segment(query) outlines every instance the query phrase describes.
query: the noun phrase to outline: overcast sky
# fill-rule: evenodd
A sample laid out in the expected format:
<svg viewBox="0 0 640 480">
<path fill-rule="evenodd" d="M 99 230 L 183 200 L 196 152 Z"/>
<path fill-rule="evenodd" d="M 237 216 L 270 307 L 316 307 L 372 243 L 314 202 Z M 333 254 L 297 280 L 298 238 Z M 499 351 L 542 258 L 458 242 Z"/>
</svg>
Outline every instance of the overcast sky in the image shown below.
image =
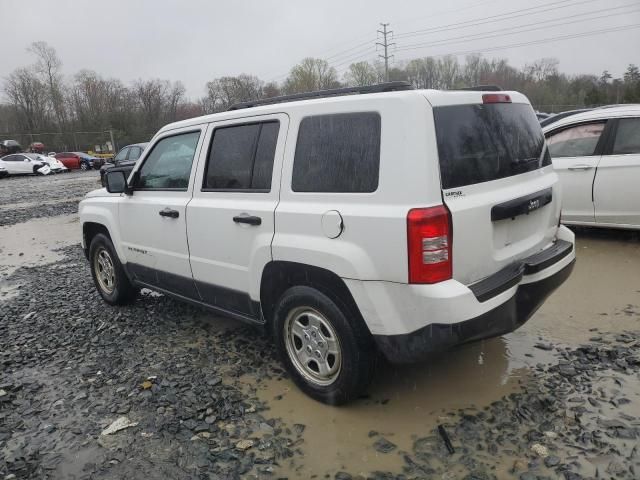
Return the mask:
<svg viewBox="0 0 640 480">
<path fill-rule="evenodd" d="M 3 21 L 0 49 L 0 77 L 4 77 L 16 68 L 34 62 L 26 48 L 33 41 L 43 40 L 55 47 L 63 62 L 63 74 L 70 76 L 82 69 L 92 69 L 107 77 L 116 77 L 127 83 L 135 79 L 153 77 L 183 82 L 191 99 L 203 95 L 205 82 L 218 76 L 252 73 L 264 80 L 282 79 L 293 64 L 306 56 L 326 57 L 341 72 L 353 61 L 374 59 L 375 32 L 379 22 L 390 22 L 395 35 L 396 60 L 484 49 L 486 57 L 506 58 L 517 67 L 540 57 L 557 57 L 562 72 L 599 74 L 605 69 L 619 77 L 629 63 L 640 64 L 640 0 L 325 0 L 321 1 L 289 0 L 274 1 L 225 0 L 0 0 L 0 17 Z M 607 33 L 508 48 L 504 46 L 597 31 L 615 30 Z M 457 37 L 480 34 L 493 37 L 463 41 Z M 478 24 L 464 29 L 460 23 L 469 21 Z M 418 31 L 429 28 L 440 30 L 428 33 Z M 400 50 L 416 44 L 415 50 Z M 637 27 L 624 30 L 628 24 Z"/>
</svg>

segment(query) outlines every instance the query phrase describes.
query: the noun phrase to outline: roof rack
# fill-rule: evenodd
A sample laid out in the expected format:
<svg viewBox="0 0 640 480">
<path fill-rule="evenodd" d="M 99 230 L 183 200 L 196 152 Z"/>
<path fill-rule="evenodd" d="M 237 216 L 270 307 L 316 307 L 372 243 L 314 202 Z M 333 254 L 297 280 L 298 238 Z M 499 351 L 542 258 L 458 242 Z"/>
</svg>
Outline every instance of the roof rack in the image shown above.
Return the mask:
<svg viewBox="0 0 640 480">
<path fill-rule="evenodd" d="M 235 110 L 294 101 L 327 97 L 360 94 L 380 93 L 385 92 L 411 90 L 416 89 L 410 82 L 404 81 L 394 81 L 368 86 L 351 87 L 331 89 L 308 92 L 243 102 L 232 105 L 228 110 Z"/>
<path fill-rule="evenodd" d="M 466 87 L 460 88 L 456 90 L 475 91 L 500 91 L 504 90 L 499 86 L 495 85 L 479 85 L 475 86 Z"/>
</svg>

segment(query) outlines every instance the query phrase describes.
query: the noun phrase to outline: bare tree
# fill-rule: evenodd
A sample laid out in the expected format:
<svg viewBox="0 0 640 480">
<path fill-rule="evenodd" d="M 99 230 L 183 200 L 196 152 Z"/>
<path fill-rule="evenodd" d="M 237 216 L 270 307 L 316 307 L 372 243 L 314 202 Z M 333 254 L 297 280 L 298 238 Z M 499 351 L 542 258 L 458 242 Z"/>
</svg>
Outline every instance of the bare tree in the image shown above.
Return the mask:
<svg viewBox="0 0 640 480">
<path fill-rule="evenodd" d="M 543 82 L 550 77 L 558 74 L 558 67 L 559 61 L 554 58 L 543 58 L 526 65 L 525 66 L 524 71 L 525 75 L 534 81 L 539 82 Z"/>
<path fill-rule="evenodd" d="M 375 68 L 369 63 L 363 60 L 362 62 L 352 63 L 344 76 L 345 83 L 350 86 L 363 86 L 372 85 L 378 82 L 378 75 Z"/>
<path fill-rule="evenodd" d="M 258 77 L 245 74 L 242 74 L 234 77 L 230 76 L 217 78 L 207 83 L 206 86 L 207 95 L 201 102 L 205 110 L 209 113 L 217 112 L 226 110 L 232 105 L 236 103 L 258 99 L 262 97 L 262 89 L 263 83 Z"/>
<path fill-rule="evenodd" d="M 31 44 L 27 50 L 36 56 L 36 62 L 33 69 L 40 75 L 43 82 L 47 84 L 49 100 L 55 119 L 55 123 L 64 128 L 66 124 L 66 113 L 64 107 L 64 98 L 62 88 L 62 76 L 60 72 L 62 63 L 55 49 L 43 41 L 38 41 Z"/>
<path fill-rule="evenodd" d="M 285 92 L 290 94 L 335 88 L 339 86 L 336 69 L 330 66 L 326 60 L 307 57 L 300 63 L 292 68 L 290 74 L 284 82 L 283 88 Z"/>
<path fill-rule="evenodd" d="M 8 76 L 5 81 L 4 88 L 5 93 L 17 116 L 23 127 L 32 132 L 37 131 L 45 126 L 46 120 L 46 106 L 47 100 L 46 87 L 40 80 L 32 67 L 26 67 L 17 69 Z"/>
</svg>

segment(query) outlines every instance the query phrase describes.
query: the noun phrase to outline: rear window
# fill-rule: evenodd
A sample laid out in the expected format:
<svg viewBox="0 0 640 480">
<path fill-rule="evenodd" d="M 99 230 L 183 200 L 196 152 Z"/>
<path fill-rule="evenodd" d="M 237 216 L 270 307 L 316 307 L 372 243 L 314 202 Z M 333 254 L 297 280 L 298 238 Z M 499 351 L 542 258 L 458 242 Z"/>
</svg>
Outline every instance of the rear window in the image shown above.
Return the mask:
<svg viewBox="0 0 640 480">
<path fill-rule="evenodd" d="M 434 108 L 434 114 L 440 165 L 442 188 L 446 189 L 491 181 L 531 171 L 552 164 L 548 151 L 543 152 L 545 143 L 541 128 L 534 112 L 529 104 L 496 103 L 492 104 L 462 105 L 439 107 Z"/>
</svg>

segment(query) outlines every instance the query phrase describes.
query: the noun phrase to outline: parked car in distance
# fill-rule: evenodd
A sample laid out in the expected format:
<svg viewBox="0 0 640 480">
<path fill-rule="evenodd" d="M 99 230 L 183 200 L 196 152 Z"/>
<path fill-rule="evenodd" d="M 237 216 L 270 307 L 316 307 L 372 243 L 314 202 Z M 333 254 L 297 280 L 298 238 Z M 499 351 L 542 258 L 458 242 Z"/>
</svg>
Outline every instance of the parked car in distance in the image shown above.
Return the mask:
<svg viewBox="0 0 640 480">
<path fill-rule="evenodd" d="M 90 164 L 86 161 L 83 162 L 80 156 L 73 152 L 59 152 L 54 155 L 54 158 L 58 159 L 65 167 L 71 170 L 76 169 L 80 169 L 87 170 L 90 168 Z"/>
<path fill-rule="evenodd" d="M 148 142 L 140 143 L 128 145 L 122 148 L 113 159 L 113 161 L 107 161 L 100 169 L 101 184 L 105 187 L 104 176 L 107 170 L 116 167 L 120 167 L 126 170 L 127 166 L 131 172 L 136 162 L 148 144 Z"/>
<path fill-rule="evenodd" d="M 17 153 L 22 151 L 22 147 L 17 141 L 13 140 L 5 140 L 0 142 L 0 157 L 13 153 Z"/>
<path fill-rule="evenodd" d="M 37 156 L 36 158 L 48 164 L 52 172 L 56 173 L 69 172 L 70 170 L 66 167 L 65 167 L 63 163 L 54 157 L 49 156 L 41 154 L 27 154 L 25 155 Z"/>
<path fill-rule="evenodd" d="M 640 229 L 640 104 L 599 108 L 569 116 L 543 128 L 554 167 L 562 183 L 563 193 L 562 220 L 564 224 L 632 229 Z"/>
<path fill-rule="evenodd" d="M 54 155 L 54 157 L 63 163 L 66 168 L 71 169 L 79 169 L 83 170 L 98 169 L 104 162 L 104 160 L 91 156 L 83 152 L 61 152 Z"/>
<path fill-rule="evenodd" d="M 48 164 L 39 158 L 41 155 L 26 153 L 18 153 L 7 155 L 1 158 L 2 165 L 10 175 L 23 174 L 37 174 L 39 169 Z"/>
<path fill-rule="evenodd" d="M 154 137 L 129 176 L 117 167 L 106 171 L 107 188 L 91 191 L 79 205 L 83 244 L 97 290 L 108 304 L 123 304 L 133 299 L 142 286 L 267 329 L 295 383 L 309 396 L 329 404 L 341 404 L 360 396 L 372 378 L 379 351 L 393 363 L 409 363 L 465 342 L 502 335 L 521 326 L 571 273 L 575 257 L 573 232 L 560 224 L 561 192 L 535 112 L 526 97 L 518 92 L 416 90 L 405 82 L 350 88 L 238 104 L 228 111 L 166 125 Z"/>
<path fill-rule="evenodd" d="M 83 162 L 89 165 L 90 169 L 99 169 L 105 163 L 105 159 L 98 157 L 82 152 L 72 152 L 80 156 Z"/>
</svg>

